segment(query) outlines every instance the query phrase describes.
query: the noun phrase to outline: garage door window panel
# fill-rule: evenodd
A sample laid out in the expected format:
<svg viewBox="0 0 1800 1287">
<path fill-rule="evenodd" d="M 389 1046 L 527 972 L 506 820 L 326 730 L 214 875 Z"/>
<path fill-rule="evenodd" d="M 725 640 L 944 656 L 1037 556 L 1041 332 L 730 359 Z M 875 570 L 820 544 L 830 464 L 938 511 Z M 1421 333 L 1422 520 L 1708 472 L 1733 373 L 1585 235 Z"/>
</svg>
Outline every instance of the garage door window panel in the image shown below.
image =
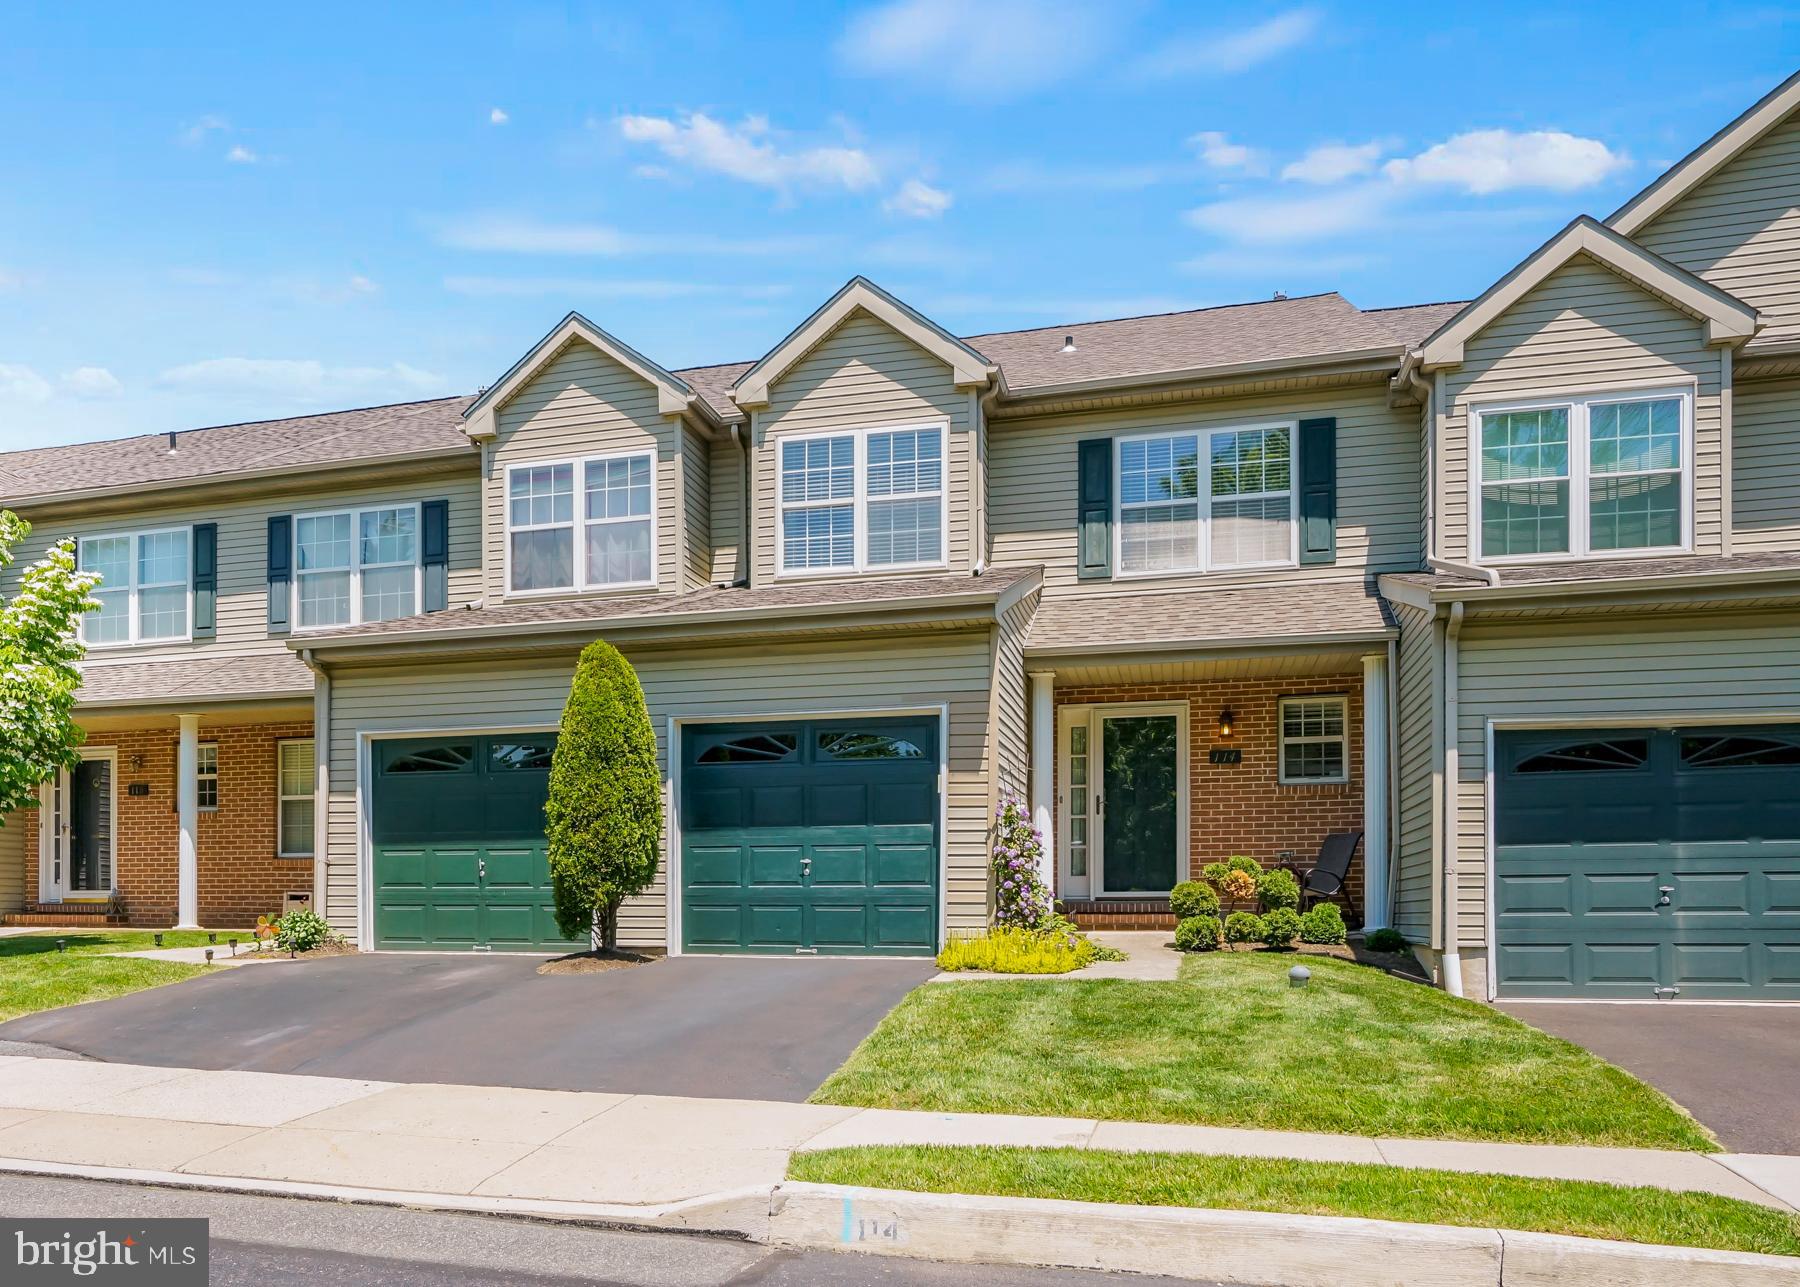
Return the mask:
<svg viewBox="0 0 1800 1287">
<path fill-rule="evenodd" d="M 1518 763 L 1514 771 L 1525 774 L 1546 773 L 1582 773 L 1627 771 L 1643 767 L 1649 759 L 1649 742 L 1647 738 L 1629 738 L 1614 740 L 1594 740 L 1571 743 L 1532 753 Z"/>
<path fill-rule="evenodd" d="M 1696 770 L 1800 767 L 1800 740 L 1759 736 L 1727 735 L 1688 735 L 1680 739 L 1680 761 L 1683 768 Z"/>
</svg>

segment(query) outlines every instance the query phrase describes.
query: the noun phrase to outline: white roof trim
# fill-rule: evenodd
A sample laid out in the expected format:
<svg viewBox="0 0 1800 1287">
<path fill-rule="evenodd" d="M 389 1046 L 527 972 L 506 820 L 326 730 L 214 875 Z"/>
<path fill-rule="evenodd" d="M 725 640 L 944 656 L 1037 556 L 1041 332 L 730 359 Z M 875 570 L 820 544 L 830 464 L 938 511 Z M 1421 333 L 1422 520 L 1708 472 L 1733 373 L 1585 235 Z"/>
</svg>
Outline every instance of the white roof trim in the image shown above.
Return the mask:
<svg viewBox="0 0 1800 1287">
<path fill-rule="evenodd" d="M 1800 73 L 1795 73 L 1637 194 L 1605 220 L 1608 226 L 1629 237 L 1658 217 L 1759 139 L 1800 106 Z"/>
<path fill-rule="evenodd" d="M 1424 340 L 1417 351 L 1419 363 L 1427 371 L 1461 364 L 1466 342 L 1571 259 L 1584 253 L 1640 287 L 1664 299 L 1704 323 L 1707 345 L 1738 344 L 1752 337 L 1762 323 L 1754 308 L 1647 250 L 1587 216 L 1582 215 Z"/>
<path fill-rule="evenodd" d="M 464 429 L 472 439 L 492 438 L 497 432 L 494 413 L 573 339 L 581 339 L 653 385 L 658 390 L 658 411 L 665 415 L 677 415 L 692 410 L 714 425 L 718 421 L 691 385 L 573 310 L 493 385 L 486 389 L 464 413 Z"/>
<path fill-rule="evenodd" d="M 957 387 L 986 387 L 999 368 L 974 349 L 864 277 L 853 278 L 732 385 L 731 399 L 745 410 L 769 405 L 769 387 L 787 373 L 800 359 L 856 310 L 866 312 L 951 367 Z"/>
</svg>

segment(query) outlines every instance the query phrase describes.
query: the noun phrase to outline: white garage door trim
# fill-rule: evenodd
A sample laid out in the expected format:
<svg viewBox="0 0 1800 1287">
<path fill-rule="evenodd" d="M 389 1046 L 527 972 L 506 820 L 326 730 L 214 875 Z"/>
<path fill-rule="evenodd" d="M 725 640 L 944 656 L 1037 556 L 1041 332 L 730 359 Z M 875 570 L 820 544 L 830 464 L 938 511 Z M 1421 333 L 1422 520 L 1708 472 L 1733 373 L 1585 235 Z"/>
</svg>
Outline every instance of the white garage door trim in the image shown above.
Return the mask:
<svg viewBox="0 0 1800 1287">
<path fill-rule="evenodd" d="M 1498 942 L 1495 903 L 1496 854 L 1495 826 L 1496 814 L 1495 748 L 1497 732 L 1594 728 L 1664 728 L 1700 725 L 1800 724 L 1800 710 L 1727 709 L 1661 711 L 1654 715 L 1602 715 L 1548 719 L 1525 717 L 1490 717 L 1485 721 L 1483 790 L 1484 804 L 1484 894 L 1486 977 L 1486 1000 L 1523 1004 L 1637 1005 L 1668 1004 L 1660 1001 L 1623 998 L 1505 998 L 1498 996 Z M 1796 1001 L 1688 1001 L 1684 1005 L 1774 1006 L 1792 1008 Z"/>
</svg>

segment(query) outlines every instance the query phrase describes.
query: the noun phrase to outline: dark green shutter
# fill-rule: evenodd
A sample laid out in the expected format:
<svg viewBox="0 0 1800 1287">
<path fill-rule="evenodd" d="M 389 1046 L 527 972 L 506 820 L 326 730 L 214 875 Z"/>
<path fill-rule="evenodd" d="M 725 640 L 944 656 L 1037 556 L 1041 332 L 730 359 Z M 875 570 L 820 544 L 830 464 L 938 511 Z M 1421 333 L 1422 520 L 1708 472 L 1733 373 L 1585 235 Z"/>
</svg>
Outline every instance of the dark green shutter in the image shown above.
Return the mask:
<svg viewBox="0 0 1800 1287">
<path fill-rule="evenodd" d="M 1336 561 L 1336 419 L 1328 417 L 1299 421 L 1298 477 L 1300 526 L 1299 563 L 1304 564 L 1330 564 Z"/>
<path fill-rule="evenodd" d="M 203 523 L 194 525 L 192 532 L 191 580 L 193 595 L 193 638 L 197 640 L 216 638 L 217 559 L 217 523 Z"/>
<path fill-rule="evenodd" d="M 292 571 L 292 517 L 283 515 L 269 517 L 267 527 L 268 534 L 267 545 L 268 632 L 272 635 L 289 633 Z"/>
<path fill-rule="evenodd" d="M 428 612 L 442 611 L 448 607 L 448 541 L 447 500 L 425 501 L 421 507 L 421 559 L 423 567 L 423 611 Z"/>
<path fill-rule="evenodd" d="M 1112 523 L 1113 441 L 1109 438 L 1082 440 L 1078 445 L 1078 578 L 1109 578 L 1112 570 Z"/>
</svg>

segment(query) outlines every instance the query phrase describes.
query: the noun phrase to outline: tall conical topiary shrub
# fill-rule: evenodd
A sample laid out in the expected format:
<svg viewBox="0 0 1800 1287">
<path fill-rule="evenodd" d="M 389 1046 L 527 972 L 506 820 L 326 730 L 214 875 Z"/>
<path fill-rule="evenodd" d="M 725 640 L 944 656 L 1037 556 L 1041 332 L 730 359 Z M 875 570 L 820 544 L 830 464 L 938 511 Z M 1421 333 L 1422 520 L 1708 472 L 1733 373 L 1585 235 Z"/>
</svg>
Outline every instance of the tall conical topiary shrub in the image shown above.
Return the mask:
<svg viewBox="0 0 1800 1287">
<path fill-rule="evenodd" d="M 569 939 L 590 934 L 597 923 L 604 949 L 616 949 L 618 912 L 622 900 L 645 892 L 656 878 L 660 852 L 662 802 L 654 734 L 642 689 L 633 669 L 615 647 L 598 640 L 583 650 L 565 707 L 552 765 L 545 823 L 558 929 Z"/>
</svg>

